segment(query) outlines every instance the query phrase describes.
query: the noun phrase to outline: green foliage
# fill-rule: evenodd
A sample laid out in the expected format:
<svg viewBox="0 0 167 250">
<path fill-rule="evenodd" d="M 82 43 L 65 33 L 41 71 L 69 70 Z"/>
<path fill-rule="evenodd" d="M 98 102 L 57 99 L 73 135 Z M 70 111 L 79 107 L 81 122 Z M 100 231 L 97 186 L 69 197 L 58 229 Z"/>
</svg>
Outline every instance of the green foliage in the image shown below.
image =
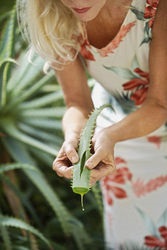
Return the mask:
<svg viewBox="0 0 167 250">
<path fill-rule="evenodd" d="M 95 233 L 89 228 L 90 224 L 86 220 L 78 209 L 73 196 L 69 197 L 69 191 L 66 187 L 69 181 L 59 179 L 53 172 L 50 167 L 63 141 L 63 137 L 61 125 L 61 120 L 65 109 L 62 91 L 58 85 L 53 70 L 44 75 L 43 70 L 44 61 L 39 56 L 33 55 L 31 62 L 28 61 L 26 53 L 24 51 L 24 44 L 20 37 L 17 26 L 16 19 L 16 11 L 13 7 L 6 19 L 5 14 L 2 23 L 4 27 L 1 33 L 0 46 L 0 177 L 1 187 L 5 185 L 12 195 L 19 200 L 18 211 L 19 218 L 13 216 L 14 211 L 8 206 L 8 198 L 2 187 L 0 190 L 1 199 L 0 206 L 0 211 L 2 215 L 0 218 L 0 249 L 9 250 L 42 250 L 46 250 L 46 244 L 53 246 L 49 249 L 57 250 L 72 249 L 88 249 L 88 247 L 95 246 L 98 237 L 97 230 L 101 231 L 101 227 L 97 228 Z M 89 203 L 87 211 L 84 215 L 84 217 L 92 213 L 100 217 L 96 206 L 91 195 L 88 197 Z M 14 182 L 9 173 L 14 173 L 17 180 Z M 22 234 L 23 229 L 30 234 Z M 43 241 L 38 242 L 35 236 Z M 103 246 L 103 239 L 100 244 Z"/>
<path fill-rule="evenodd" d="M 50 243 L 49 242 L 38 230 L 24 222 L 19 219 L 5 216 L 1 215 L 0 216 L 0 227 L 15 227 L 21 229 L 23 229 L 32 233 L 38 237 L 44 242 L 45 242 L 48 247 L 50 247 Z M 9 246 L 9 243 L 8 244 Z"/>
</svg>

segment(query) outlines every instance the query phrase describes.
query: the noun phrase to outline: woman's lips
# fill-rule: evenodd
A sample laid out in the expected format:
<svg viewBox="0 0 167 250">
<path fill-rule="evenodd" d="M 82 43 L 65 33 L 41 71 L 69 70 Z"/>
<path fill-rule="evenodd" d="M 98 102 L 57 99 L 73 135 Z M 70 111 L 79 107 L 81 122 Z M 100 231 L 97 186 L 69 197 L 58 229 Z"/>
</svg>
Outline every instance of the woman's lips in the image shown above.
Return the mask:
<svg viewBox="0 0 167 250">
<path fill-rule="evenodd" d="M 73 9 L 76 13 L 81 14 L 86 13 L 90 8 L 91 7 L 87 7 L 83 8 L 73 8 Z"/>
</svg>

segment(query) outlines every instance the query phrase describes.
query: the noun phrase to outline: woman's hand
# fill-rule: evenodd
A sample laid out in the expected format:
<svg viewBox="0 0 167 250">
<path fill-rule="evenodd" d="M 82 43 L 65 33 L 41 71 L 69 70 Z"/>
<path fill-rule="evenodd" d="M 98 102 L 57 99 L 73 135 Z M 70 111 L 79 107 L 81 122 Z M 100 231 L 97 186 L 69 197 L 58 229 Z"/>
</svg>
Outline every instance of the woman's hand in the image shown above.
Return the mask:
<svg viewBox="0 0 167 250">
<path fill-rule="evenodd" d="M 114 144 L 109 133 L 107 128 L 104 128 L 99 131 L 93 136 L 92 141 L 93 146 L 94 150 L 94 154 L 88 159 L 86 163 L 86 167 L 91 170 L 91 176 L 90 181 L 91 185 L 93 185 L 99 180 L 108 175 L 112 174 L 116 169 L 114 161 Z"/>
<path fill-rule="evenodd" d="M 53 163 L 53 169 L 57 174 L 58 176 L 63 177 L 70 179 L 72 178 L 72 165 L 76 163 L 79 159 L 76 149 L 78 145 L 78 140 L 76 139 L 70 139 L 72 140 L 64 141 L 64 142 L 56 158 Z"/>
<path fill-rule="evenodd" d="M 108 134 L 107 129 L 102 129 L 101 131 L 97 132 L 94 136 L 92 140 L 94 150 L 94 154 L 87 160 L 86 165 L 91 170 L 90 183 L 92 187 L 98 180 L 99 180 L 115 171 L 114 157 L 113 154 L 114 145 L 111 139 Z M 72 174 L 73 164 L 77 163 L 79 159 L 79 157 L 76 150 L 78 145 L 78 139 L 70 139 L 72 140 L 65 141 L 62 146 L 57 156 L 57 157 L 53 163 L 53 169 L 57 174 L 58 176 L 70 179 L 72 178 Z"/>
</svg>

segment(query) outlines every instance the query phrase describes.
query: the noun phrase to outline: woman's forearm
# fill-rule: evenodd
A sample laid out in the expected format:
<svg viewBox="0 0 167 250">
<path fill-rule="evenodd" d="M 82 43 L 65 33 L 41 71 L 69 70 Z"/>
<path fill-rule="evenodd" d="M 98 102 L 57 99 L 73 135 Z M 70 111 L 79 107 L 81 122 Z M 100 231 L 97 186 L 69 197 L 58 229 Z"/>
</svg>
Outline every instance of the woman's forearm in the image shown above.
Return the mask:
<svg viewBox="0 0 167 250">
<path fill-rule="evenodd" d="M 77 137 L 78 139 L 80 136 L 80 134 L 87 120 L 88 114 L 85 113 L 80 110 L 79 108 L 75 107 L 69 107 L 65 113 L 62 121 L 64 134 L 65 138 L 65 140 L 70 140 Z"/>
<path fill-rule="evenodd" d="M 130 114 L 125 118 L 121 121 L 107 128 L 108 132 L 115 143 L 117 142 L 135 138 L 144 136 L 156 130 L 157 129 L 167 121 L 167 108 L 161 106 L 156 104 L 153 102 L 149 101 L 136 111 Z"/>
</svg>

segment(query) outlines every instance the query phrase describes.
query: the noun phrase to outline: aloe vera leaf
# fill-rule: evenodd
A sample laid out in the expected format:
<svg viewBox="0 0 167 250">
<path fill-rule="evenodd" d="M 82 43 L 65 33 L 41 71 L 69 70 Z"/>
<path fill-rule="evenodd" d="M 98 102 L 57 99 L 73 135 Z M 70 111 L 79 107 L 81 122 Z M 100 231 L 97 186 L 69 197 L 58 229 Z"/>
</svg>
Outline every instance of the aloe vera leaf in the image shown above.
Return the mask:
<svg viewBox="0 0 167 250">
<path fill-rule="evenodd" d="M 91 171 L 87 168 L 85 167 L 85 163 L 89 158 L 91 155 L 91 145 L 92 137 L 94 133 L 96 125 L 96 121 L 98 116 L 101 112 L 103 109 L 108 107 L 112 108 L 110 104 L 106 104 L 94 109 L 94 110 L 89 117 L 85 127 L 84 128 L 81 135 L 79 144 L 78 153 L 80 159 L 78 163 L 74 164 L 73 173 L 72 188 L 73 192 L 78 194 L 81 195 L 81 202 L 82 208 L 84 211 L 83 204 L 83 195 L 85 195 L 90 189 L 90 173 Z"/>
</svg>

